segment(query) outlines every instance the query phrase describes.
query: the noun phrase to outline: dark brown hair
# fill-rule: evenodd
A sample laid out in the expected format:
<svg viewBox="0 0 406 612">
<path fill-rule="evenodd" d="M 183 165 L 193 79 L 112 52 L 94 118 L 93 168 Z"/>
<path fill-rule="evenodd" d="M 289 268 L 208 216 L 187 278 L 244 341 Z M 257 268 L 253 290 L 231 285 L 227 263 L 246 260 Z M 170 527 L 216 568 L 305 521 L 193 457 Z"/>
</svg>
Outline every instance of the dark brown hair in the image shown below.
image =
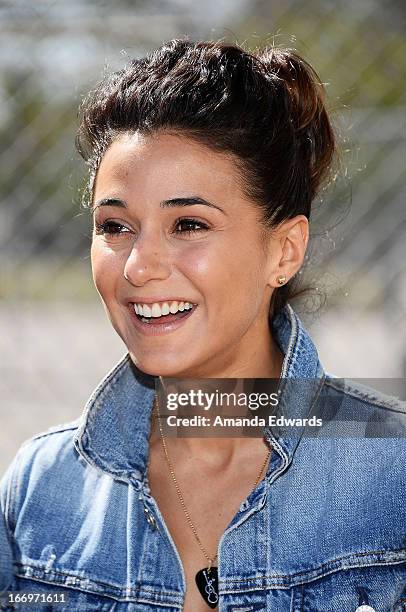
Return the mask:
<svg viewBox="0 0 406 612">
<path fill-rule="evenodd" d="M 159 131 L 174 132 L 196 140 L 214 150 L 231 154 L 237 166 L 245 195 L 256 203 L 262 212 L 262 221 L 265 229 L 272 229 L 285 220 L 300 214 L 310 218 L 311 204 L 330 169 L 335 151 L 335 137 L 326 107 L 324 87 L 314 69 L 293 50 L 272 47 L 249 52 L 237 45 L 211 41 L 194 42 L 186 39 L 175 39 L 166 43 L 145 57 L 131 61 L 124 69 L 108 75 L 84 100 L 81 110 L 81 120 L 76 142 L 78 150 L 91 169 L 88 190 L 91 198 L 99 164 L 108 146 L 120 133 L 138 131 L 146 135 Z M 295 278 L 273 292 L 272 314 L 276 314 L 298 292 Z"/>
</svg>

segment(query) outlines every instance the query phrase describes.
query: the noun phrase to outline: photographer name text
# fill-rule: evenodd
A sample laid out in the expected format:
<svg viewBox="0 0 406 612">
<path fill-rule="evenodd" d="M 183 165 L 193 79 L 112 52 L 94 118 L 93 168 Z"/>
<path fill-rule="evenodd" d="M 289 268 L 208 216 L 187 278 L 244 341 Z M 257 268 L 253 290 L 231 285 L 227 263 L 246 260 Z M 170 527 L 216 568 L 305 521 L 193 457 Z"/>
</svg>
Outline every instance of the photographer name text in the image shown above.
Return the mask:
<svg viewBox="0 0 406 612">
<path fill-rule="evenodd" d="M 262 418 L 257 415 L 250 417 L 227 417 L 219 415 L 213 418 L 207 416 L 197 415 L 190 417 L 181 417 L 174 415 L 170 415 L 166 417 L 166 422 L 169 427 L 267 427 L 300 427 L 304 426 L 317 427 L 322 427 L 322 419 L 314 416 L 309 418 L 289 418 L 282 416 L 270 415 L 266 418 Z"/>
</svg>

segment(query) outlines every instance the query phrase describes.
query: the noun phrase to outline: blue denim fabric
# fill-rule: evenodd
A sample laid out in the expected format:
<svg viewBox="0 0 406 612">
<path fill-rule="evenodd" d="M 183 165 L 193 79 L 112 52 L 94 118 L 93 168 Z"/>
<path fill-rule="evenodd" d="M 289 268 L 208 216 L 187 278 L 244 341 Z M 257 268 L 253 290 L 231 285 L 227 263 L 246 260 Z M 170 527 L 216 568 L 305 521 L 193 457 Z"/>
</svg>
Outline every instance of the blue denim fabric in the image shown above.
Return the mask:
<svg viewBox="0 0 406 612">
<path fill-rule="evenodd" d="M 388 417 L 398 437 L 306 437 L 300 427 L 293 436 L 282 429 L 277 434 L 268 428 L 265 434 L 274 448 L 265 478 L 247 497 L 222 536 L 218 549 L 220 612 L 355 612 L 359 605 L 368 605 L 377 612 L 406 611 L 406 549 L 405 424 L 401 406 L 371 390 L 327 375 L 320 364 L 314 344 L 290 305 L 272 322 L 274 336 L 285 355 L 282 379 L 311 379 L 313 384 L 303 387 L 299 401 L 291 402 L 289 416 L 307 417 L 327 391 L 341 414 L 355 419 L 375 414 L 383 421 Z M 63 590 L 69 594 L 69 604 L 26 606 L 26 610 L 94 610 L 174 612 L 181 610 L 185 591 L 185 579 L 181 560 L 155 500 L 151 495 L 146 474 L 151 410 L 155 386 L 153 378 L 137 371 L 127 354 L 100 384 L 91 397 L 80 420 L 42 432 L 24 444 L 1 482 L 1 507 L 5 525 L 0 521 L 0 590 L 48 593 Z M 288 387 L 281 393 L 282 403 L 290 403 Z"/>
</svg>

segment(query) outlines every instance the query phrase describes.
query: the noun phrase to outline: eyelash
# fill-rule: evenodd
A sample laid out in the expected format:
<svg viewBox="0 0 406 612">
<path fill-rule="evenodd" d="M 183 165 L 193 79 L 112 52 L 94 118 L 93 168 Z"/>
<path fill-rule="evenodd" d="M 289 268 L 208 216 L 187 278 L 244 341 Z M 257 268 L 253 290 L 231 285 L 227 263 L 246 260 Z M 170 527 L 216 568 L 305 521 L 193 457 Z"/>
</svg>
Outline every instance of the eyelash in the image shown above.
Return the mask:
<svg viewBox="0 0 406 612">
<path fill-rule="evenodd" d="M 95 222 L 96 234 L 105 234 L 111 236 L 117 236 L 121 235 L 122 231 L 111 231 L 114 229 L 123 228 L 127 227 L 117 222 L 107 220 L 102 223 Z M 176 220 L 175 226 L 182 223 L 187 223 L 201 226 L 200 229 L 190 229 L 183 231 L 175 231 L 174 233 L 182 234 L 186 233 L 190 235 L 199 232 L 208 230 L 210 228 L 206 224 L 196 219 L 192 218 L 184 218 Z"/>
</svg>

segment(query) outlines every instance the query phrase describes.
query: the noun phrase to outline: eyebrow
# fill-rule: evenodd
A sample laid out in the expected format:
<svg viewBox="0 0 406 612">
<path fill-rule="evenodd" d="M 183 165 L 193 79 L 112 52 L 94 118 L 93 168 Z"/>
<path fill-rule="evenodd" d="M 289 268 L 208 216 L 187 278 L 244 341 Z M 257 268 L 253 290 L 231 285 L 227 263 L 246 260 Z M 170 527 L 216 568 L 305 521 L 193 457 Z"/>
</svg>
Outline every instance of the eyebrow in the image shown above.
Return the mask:
<svg viewBox="0 0 406 612">
<path fill-rule="evenodd" d="M 160 201 L 160 208 L 184 207 L 196 205 L 203 205 L 220 210 L 225 214 L 223 209 L 216 205 L 202 198 L 195 196 L 189 196 L 191 197 L 176 198 Z M 118 198 L 103 198 L 97 202 L 93 209 L 93 213 L 98 207 L 111 206 L 125 208 L 129 208 L 125 201 Z"/>
</svg>

